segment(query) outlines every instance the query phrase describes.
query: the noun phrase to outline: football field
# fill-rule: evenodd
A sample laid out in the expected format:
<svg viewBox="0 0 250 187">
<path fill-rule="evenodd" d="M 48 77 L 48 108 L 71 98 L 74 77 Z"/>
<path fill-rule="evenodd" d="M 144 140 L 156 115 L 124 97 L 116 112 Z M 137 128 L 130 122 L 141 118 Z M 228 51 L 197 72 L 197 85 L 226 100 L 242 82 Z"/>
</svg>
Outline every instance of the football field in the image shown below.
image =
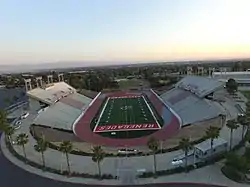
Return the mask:
<svg viewBox="0 0 250 187">
<path fill-rule="evenodd" d="M 103 107 L 95 124 L 94 132 L 104 132 L 125 131 L 152 130 L 156 130 L 161 128 L 161 121 L 158 116 L 151 107 L 149 103 L 144 96 L 124 96 L 120 97 L 111 97 L 107 98 Z"/>
</svg>

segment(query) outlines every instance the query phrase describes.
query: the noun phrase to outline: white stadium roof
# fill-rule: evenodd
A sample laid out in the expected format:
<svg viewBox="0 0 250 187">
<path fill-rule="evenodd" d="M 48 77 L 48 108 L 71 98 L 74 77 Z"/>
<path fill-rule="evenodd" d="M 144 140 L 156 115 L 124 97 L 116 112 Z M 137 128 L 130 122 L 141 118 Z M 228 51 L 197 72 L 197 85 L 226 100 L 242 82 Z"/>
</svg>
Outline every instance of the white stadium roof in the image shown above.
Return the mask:
<svg viewBox="0 0 250 187">
<path fill-rule="evenodd" d="M 223 83 L 211 78 L 203 77 L 191 76 L 187 76 L 177 83 L 176 86 L 177 87 L 193 92 L 195 94 L 200 97 L 203 97 L 209 94 L 218 89 L 223 87 Z"/>
<path fill-rule="evenodd" d="M 48 104 L 52 104 L 59 100 L 59 99 L 68 95 L 72 93 L 75 93 L 76 91 L 75 89 L 64 82 L 56 82 L 58 83 L 53 83 L 49 85 L 45 88 L 41 88 L 39 87 L 31 90 L 27 92 L 27 95 L 30 97 Z"/>
</svg>

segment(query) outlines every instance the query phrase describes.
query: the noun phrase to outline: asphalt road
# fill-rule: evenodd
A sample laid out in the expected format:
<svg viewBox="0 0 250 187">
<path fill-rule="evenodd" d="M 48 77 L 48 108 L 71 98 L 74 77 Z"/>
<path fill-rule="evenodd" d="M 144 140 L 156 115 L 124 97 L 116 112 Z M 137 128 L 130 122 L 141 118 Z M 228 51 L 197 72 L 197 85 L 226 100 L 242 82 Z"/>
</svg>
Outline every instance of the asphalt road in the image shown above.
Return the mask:
<svg viewBox="0 0 250 187">
<path fill-rule="evenodd" d="M 38 176 L 39 175 L 32 174 L 16 166 L 9 161 L 4 157 L 2 153 L 0 153 L 0 177 L 1 187 L 18 187 L 16 186 L 23 187 L 54 187 L 89 187 L 100 187 L 100 185 L 86 185 L 78 184 L 66 183 L 53 180 Z M 138 185 L 135 187 L 189 187 L 216 187 L 212 185 L 208 185 L 180 184 L 150 184 L 148 185 Z"/>
</svg>

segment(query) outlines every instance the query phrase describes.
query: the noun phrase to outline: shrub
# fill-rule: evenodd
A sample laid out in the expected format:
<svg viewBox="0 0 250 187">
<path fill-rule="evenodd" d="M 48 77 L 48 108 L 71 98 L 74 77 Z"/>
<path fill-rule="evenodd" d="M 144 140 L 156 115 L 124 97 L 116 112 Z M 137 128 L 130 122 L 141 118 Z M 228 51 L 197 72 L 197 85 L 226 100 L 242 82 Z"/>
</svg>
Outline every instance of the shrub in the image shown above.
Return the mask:
<svg viewBox="0 0 250 187">
<path fill-rule="evenodd" d="M 118 154 L 110 153 L 105 153 L 105 157 L 124 157 L 129 156 L 127 157 L 140 156 L 148 156 L 153 154 L 150 152 L 146 153 L 140 152 L 136 152 L 138 153 L 130 153 L 126 154 L 116 153 Z M 159 150 L 155 153 L 157 154 L 166 153 L 176 151 L 180 149 L 180 147 L 178 146 L 176 146 L 166 149 Z M 69 153 L 72 154 L 83 156 L 91 156 L 94 154 L 92 153 L 86 152 L 79 150 L 73 150 Z M 42 125 L 37 125 L 33 124 L 30 129 L 30 132 L 33 137 L 33 138 L 37 140 L 40 137 L 36 135 L 38 134 L 34 134 L 32 130 L 31 131 L 32 126 L 44 126 Z M 59 150 L 59 147 L 56 145 L 50 142 L 48 142 L 48 147 L 55 150 Z M 194 145 L 200 143 L 206 139 L 207 138 L 203 137 L 199 139 L 192 142 L 191 141 L 192 145 Z"/>
<path fill-rule="evenodd" d="M 228 178 L 236 182 L 240 182 L 244 180 L 244 179 L 243 175 L 234 168 L 230 166 L 223 166 L 221 170 L 224 175 Z"/>
</svg>

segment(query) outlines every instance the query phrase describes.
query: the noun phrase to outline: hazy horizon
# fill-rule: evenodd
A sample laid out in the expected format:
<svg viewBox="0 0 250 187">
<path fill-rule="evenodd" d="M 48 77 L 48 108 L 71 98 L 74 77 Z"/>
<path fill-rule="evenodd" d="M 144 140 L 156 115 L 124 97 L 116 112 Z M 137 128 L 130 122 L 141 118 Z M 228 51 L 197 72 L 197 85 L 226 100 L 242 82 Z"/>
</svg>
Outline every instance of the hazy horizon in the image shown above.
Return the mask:
<svg viewBox="0 0 250 187">
<path fill-rule="evenodd" d="M 106 65 L 108 61 L 118 65 L 122 62 L 139 62 L 166 61 L 208 60 L 238 58 L 250 58 L 250 26 L 247 19 L 250 15 L 249 11 L 250 1 L 246 0 L 191 0 L 187 1 L 177 0 L 128 0 L 124 1 L 108 0 L 71 0 L 38 1 L 26 0 L 21 1 L 15 0 L 5 0 L 0 2 L 0 21 L 2 26 L 0 32 L 0 65 L 36 64 L 61 62 L 87 62 L 91 65 Z"/>
</svg>

